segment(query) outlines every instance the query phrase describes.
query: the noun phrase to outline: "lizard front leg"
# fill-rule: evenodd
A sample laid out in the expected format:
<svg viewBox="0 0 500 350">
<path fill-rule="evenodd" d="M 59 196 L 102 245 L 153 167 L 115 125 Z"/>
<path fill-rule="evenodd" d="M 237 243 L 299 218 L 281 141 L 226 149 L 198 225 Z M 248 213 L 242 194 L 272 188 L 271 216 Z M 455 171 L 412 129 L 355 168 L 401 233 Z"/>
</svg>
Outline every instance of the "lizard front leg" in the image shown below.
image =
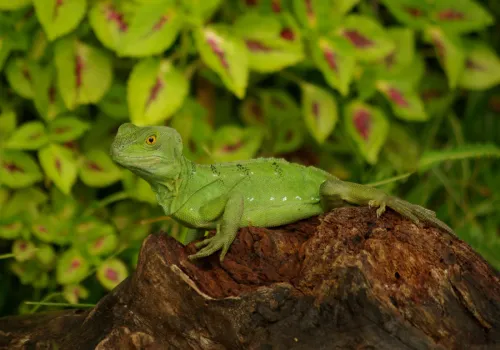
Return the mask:
<svg viewBox="0 0 500 350">
<path fill-rule="evenodd" d="M 370 186 L 347 182 L 336 179 L 326 180 L 320 187 L 320 194 L 322 197 L 338 199 L 339 198 L 349 203 L 360 205 L 367 205 L 377 208 L 377 217 L 380 217 L 385 211 L 387 206 L 403 216 L 411 220 L 415 223 L 420 226 L 422 221 L 441 228 L 450 233 L 454 234 L 453 230 L 447 225 L 436 217 L 435 212 L 418 205 L 413 204 L 396 197 L 390 196 L 383 191 Z"/>
<path fill-rule="evenodd" d="M 195 244 L 196 248 L 204 247 L 195 254 L 187 257 L 192 260 L 208 256 L 221 249 L 220 260 L 222 262 L 230 246 L 234 240 L 239 229 L 244 206 L 243 197 L 240 193 L 232 192 L 229 195 L 218 197 L 203 206 L 200 210 L 202 217 L 208 221 L 214 221 L 222 215 L 220 221 L 217 225 L 217 232 L 215 236 L 206 239 Z"/>
</svg>

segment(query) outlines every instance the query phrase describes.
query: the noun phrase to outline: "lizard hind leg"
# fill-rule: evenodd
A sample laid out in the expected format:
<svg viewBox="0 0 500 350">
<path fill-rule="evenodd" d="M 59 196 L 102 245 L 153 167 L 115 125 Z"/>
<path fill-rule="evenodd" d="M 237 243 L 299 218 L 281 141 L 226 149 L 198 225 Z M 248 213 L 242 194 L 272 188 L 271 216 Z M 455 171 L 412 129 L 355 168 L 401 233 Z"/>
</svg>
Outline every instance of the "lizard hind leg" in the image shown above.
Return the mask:
<svg viewBox="0 0 500 350">
<path fill-rule="evenodd" d="M 332 198 L 339 198 L 349 203 L 357 205 L 366 205 L 377 208 L 377 217 L 380 217 L 385 211 L 387 206 L 420 226 L 425 222 L 445 230 L 450 233 L 454 234 L 453 230 L 447 225 L 436 217 L 436 213 L 419 205 L 413 204 L 396 197 L 387 195 L 384 191 L 370 186 L 347 182 L 336 179 L 327 180 L 320 186 L 320 193 L 321 197 Z"/>
</svg>

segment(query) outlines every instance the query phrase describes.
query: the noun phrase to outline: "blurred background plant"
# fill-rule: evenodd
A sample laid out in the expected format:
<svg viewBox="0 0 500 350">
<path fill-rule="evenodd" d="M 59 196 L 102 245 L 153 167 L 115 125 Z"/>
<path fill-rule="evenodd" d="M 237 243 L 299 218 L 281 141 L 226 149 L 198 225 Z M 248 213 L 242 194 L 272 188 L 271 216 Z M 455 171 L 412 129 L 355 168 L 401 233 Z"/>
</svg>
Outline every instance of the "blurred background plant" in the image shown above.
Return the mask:
<svg viewBox="0 0 500 350">
<path fill-rule="evenodd" d="M 0 259 L 0 314 L 33 312 L 44 306 L 25 303 L 41 301 L 52 303 L 94 303 L 134 270 L 142 240 L 149 234 L 163 230 L 186 243 L 186 230 L 163 216 L 147 183 L 113 164 L 107 152 L 119 124 L 130 121 L 138 125 L 163 124 L 175 127 L 183 136 L 187 157 L 201 163 L 227 161 L 263 156 L 276 156 L 326 169 L 342 179 L 379 185 L 397 195 L 432 209 L 495 267 L 500 268 L 500 167 L 497 159 L 500 155 L 500 60 L 498 56 L 500 30 L 494 19 L 500 14 L 499 1 L 445 0 L 134 0 L 115 1 L 75 0 L 0 0 Z"/>
</svg>

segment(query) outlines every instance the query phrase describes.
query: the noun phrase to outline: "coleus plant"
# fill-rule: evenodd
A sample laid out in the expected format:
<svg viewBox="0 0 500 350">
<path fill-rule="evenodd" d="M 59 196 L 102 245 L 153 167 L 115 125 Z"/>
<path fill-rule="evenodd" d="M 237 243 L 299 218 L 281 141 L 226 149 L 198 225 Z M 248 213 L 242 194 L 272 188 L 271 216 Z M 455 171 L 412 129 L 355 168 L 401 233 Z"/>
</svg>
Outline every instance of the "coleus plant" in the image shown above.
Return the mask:
<svg viewBox="0 0 500 350">
<path fill-rule="evenodd" d="M 471 184 L 472 164 L 469 158 L 500 156 L 498 133 L 494 133 L 500 111 L 500 60 L 497 53 L 500 39 L 493 26 L 495 15 L 476 0 L 380 0 L 211 0 L 99 1 L 75 0 L 0 0 L 0 250 L 0 256 L 10 259 L 6 269 L 26 288 L 26 299 L 42 290 L 77 305 L 81 300 L 93 300 L 119 283 L 134 269 L 141 241 L 150 232 L 164 229 L 184 243 L 191 239 L 183 228 L 164 217 L 147 182 L 113 164 L 107 152 L 119 125 L 127 120 L 138 125 L 170 125 L 182 134 L 185 156 L 200 163 L 230 161 L 262 156 L 278 156 L 322 167 L 340 177 L 371 183 L 416 172 L 426 177 L 425 188 L 416 181 L 408 196 L 423 205 L 435 198 L 441 215 L 497 267 L 500 242 L 485 233 L 494 225 L 483 216 L 494 211 L 500 191 L 486 171 L 475 178 L 481 185 Z M 460 160 L 459 169 L 448 162 L 446 176 L 437 166 L 449 159 Z M 460 204 L 470 200 L 481 204 L 473 215 Z M 483 232 L 487 239 L 479 241 L 467 232 Z M 396 192 L 400 187 L 393 183 L 386 188 Z M 479 194 L 466 192 L 480 186 Z M 469 215 L 456 215 L 456 210 L 466 211 Z"/>
</svg>

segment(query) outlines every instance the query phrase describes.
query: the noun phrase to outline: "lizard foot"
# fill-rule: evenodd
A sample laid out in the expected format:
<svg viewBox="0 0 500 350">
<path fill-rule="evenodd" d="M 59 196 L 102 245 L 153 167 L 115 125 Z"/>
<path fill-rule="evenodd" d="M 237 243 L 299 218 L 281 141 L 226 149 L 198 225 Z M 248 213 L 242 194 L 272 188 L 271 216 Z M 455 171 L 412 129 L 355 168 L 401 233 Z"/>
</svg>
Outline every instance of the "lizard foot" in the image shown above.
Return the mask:
<svg viewBox="0 0 500 350">
<path fill-rule="evenodd" d="M 418 205 L 408 202 L 396 197 L 390 196 L 386 196 L 379 200 L 372 200 L 368 203 L 370 207 L 378 207 L 377 212 L 377 217 L 380 217 L 385 211 L 387 206 L 403 216 L 411 220 L 420 227 L 422 226 L 422 222 L 427 222 L 448 232 L 453 234 L 453 230 L 447 225 L 436 217 L 436 213 L 435 212 Z"/>
<path fill-rule="evenodd" d="M 188 255 L 188 259 L 192 261 L 201 258 L 209 256 L 216 252 L 216 251 L 221 250 L 220 259 L 221 264 L 230 246 L 230 242 L 222 236 L 217 233 L 215 236 L 205 239 L 202 241 L 195 244 L 196 249 L 203 248 L 196 253 L 189 256 Z"/>
</svg>

